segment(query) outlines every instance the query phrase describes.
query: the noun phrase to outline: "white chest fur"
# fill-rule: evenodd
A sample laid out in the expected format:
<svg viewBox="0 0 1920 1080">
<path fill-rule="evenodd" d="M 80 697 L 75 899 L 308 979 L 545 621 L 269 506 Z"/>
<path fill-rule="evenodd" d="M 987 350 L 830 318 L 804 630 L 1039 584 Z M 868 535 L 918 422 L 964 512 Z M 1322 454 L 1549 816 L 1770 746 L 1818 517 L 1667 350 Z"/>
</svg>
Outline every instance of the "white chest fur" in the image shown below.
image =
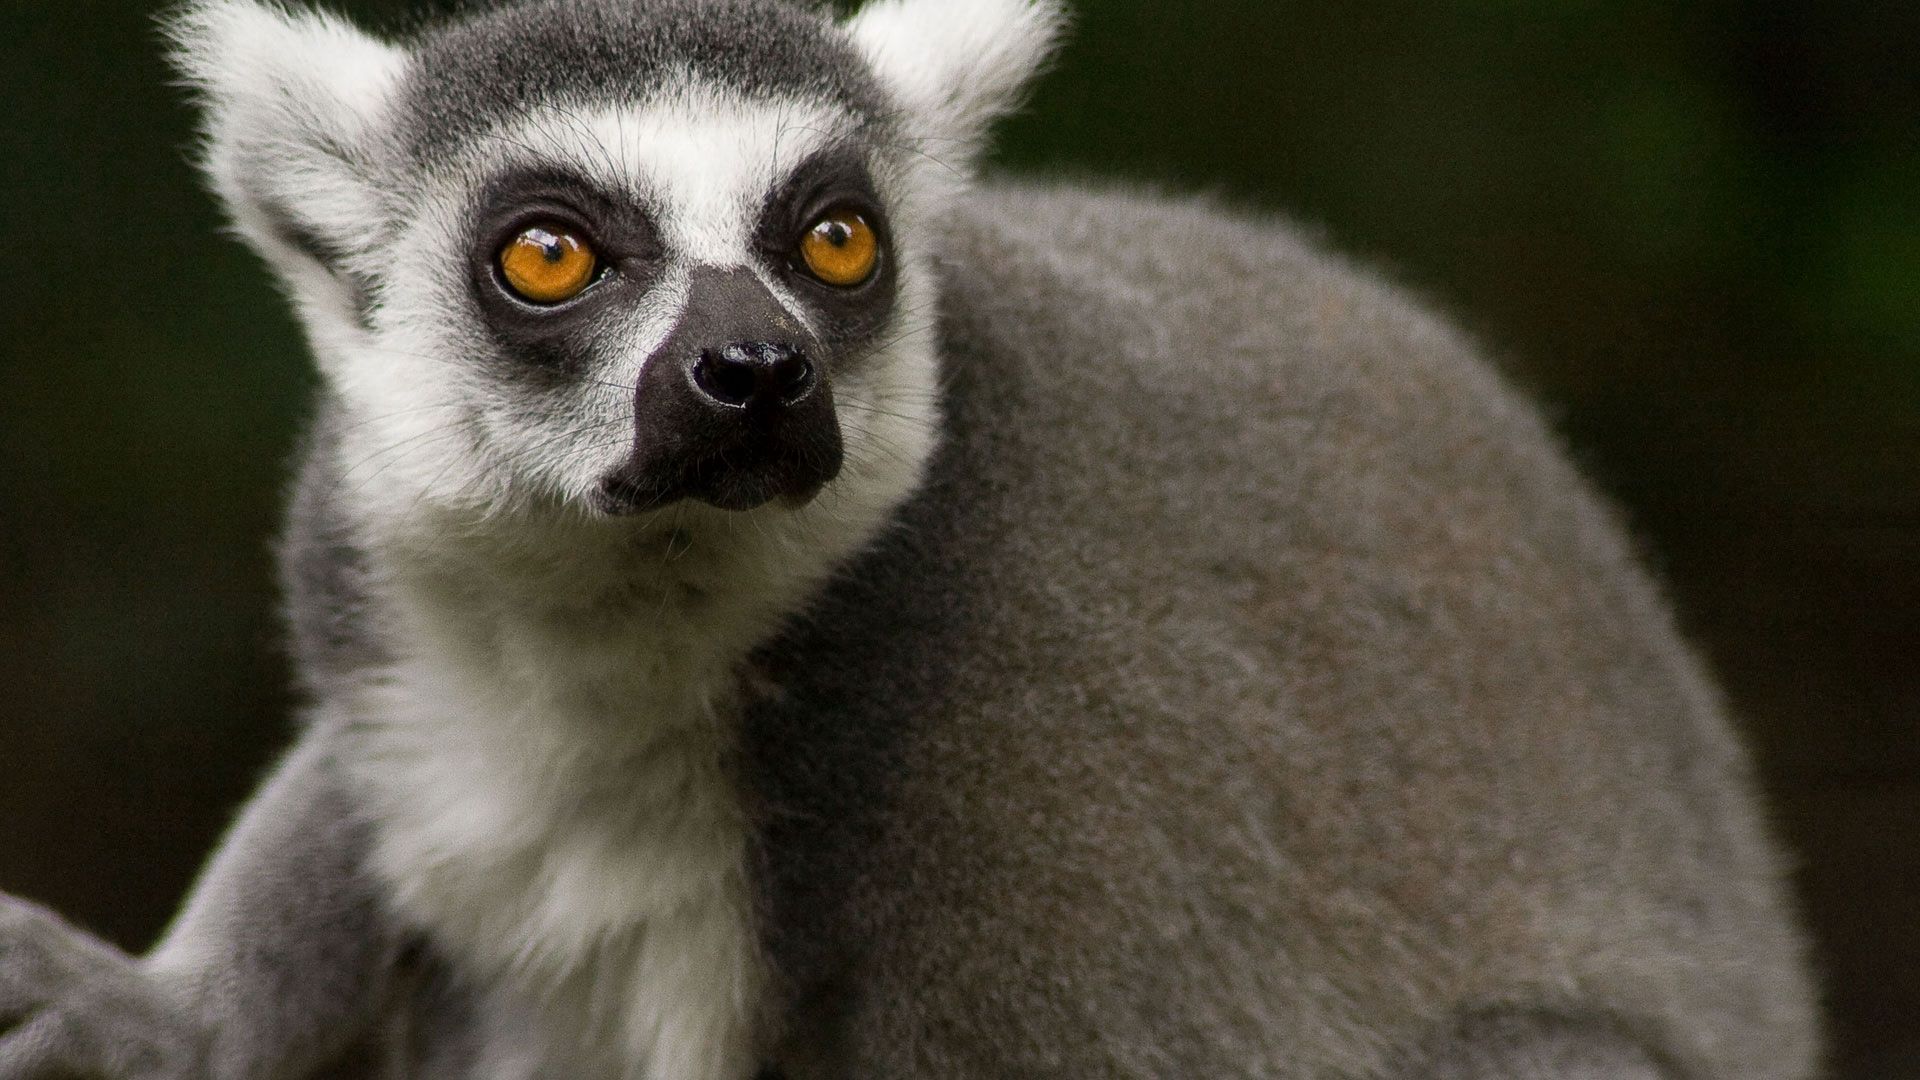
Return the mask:
<svg viewBox="0 0 1920 1080">
<path fill-rule="evenodd" d="M 494 1047 L 483 1075 L 662 1080 L 737 1080 L 752 1073 L 762 972 L 745 873 L 746 824 L 727 763 L 733 649 L 714 645 L 732 635 L 671 603 L 635 602 L 596 609 L 505 610 L 456 589 L 424 587 L 398 590 L 395 637 L 405 651 L 351 706 L 359 751 L 354 768 L 377 820 L 375 863 L 401 913 L 486 986 Z"/>
</svg>

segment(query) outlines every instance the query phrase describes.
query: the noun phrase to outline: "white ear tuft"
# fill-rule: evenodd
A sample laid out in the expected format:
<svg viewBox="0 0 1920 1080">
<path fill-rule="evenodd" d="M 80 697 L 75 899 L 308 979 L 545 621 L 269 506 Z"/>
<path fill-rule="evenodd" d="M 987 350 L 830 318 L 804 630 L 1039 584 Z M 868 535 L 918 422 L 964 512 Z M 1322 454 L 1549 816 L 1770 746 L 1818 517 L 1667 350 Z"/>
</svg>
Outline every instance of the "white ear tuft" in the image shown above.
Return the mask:
<svg viewBox="0 0 1920 1080">
<path fill-rule="evenodd" d="M 382 136 L 385 107 L 405 65 L 406 54 L 325 13 L 292 12 L 249 0 L 195 0 L 168 23 L 174 65 L 200 93 L 205 137 L 203 165 L 243 235 L 302 293 L 325 276 L 341 275 L 341 259 L 364 248 L 380 217 L 379 187 L 373 174 Z"/>
<path fill-rule="evenodd" d="M 1016 106 L 1028 82 L 1051 56 L 1067 20 L 1058 0 L 877 0 L 858 11 L 844 26 L 886 87 L 897 97 L 917 135 L 938 145 L 928 147 L 936 156 L 970 153 L 993 120 Z"/>
</svg>

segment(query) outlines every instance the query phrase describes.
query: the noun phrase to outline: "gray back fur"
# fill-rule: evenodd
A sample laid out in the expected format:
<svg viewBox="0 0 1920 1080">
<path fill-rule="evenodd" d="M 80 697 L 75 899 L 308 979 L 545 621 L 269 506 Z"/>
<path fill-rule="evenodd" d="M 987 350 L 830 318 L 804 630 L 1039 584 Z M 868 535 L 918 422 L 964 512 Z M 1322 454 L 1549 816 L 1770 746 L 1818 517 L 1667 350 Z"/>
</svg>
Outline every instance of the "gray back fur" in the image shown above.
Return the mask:
<svg viewBox="0 0 1920 1080">
<path fill-rule="evenodd" d="M 1815 1052 L 1810 992 L 1745 760 L 1718 699 L 1616 524 L 1530 410 L 1446 327 L 1287 232 L 1160 200 L 1006 186 L 985 190 L 956 215 L 944 258 L 948 431 L 929 483 L 894 530 L 765 659 L 779 689 L 750 715 L 749 772 L 762 804 L 770 945 L 803 1012 L 794 1038 L 822 1076 L 1129 1075 L 1363 1076 L 1474 1011 L 1517 1005 L 1617 1025 L 1701 1079 L 1806 1076 Z"/>
</svg>

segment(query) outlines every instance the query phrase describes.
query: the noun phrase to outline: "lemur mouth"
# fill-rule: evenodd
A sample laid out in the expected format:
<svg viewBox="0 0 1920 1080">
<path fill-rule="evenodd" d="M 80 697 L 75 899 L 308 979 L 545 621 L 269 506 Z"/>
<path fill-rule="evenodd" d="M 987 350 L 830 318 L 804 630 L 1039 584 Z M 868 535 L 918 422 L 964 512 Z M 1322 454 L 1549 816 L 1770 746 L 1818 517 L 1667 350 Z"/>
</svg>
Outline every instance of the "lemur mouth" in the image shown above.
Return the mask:
<svg viewBox="0 0 1920 1080">
<path fill-rule="evenodd" d="M 839 469 L 837 444 L 830 470 L 803 458 L 775 463 L 768 469 L 743 469 L 722 458 L 712 458 L 694 464 L 687 477 L 688 495 L 721 509 L 740 511 L 756 508 L 778 497 L 795 506 L 811 501 Z"/>
<path fill-rule="evenodd" d="M 803 485 L 791 485 L 776 477 L 747 475 L 715 462 L 691 483 L 666 487 L 654 484 L 638 483 L 622 477 L 610 477 L 603 481 L 592 500 L 596 511 L 612 516 L 631 515 L 662 507 L 689 497 L 727 511 L 745 511 L 754 509 L 781 497 L 789 507 L 798 507 L 810 502 L 824 486 L 824 480 Z"/>
<path fill-rule="evenodd" d="M 837 425 L 829 425 L 825 434 L 791 443 L 770 445 L 746 442 L 697 457 L 675 469 L 649 468 L 638 458 L 602 480 L 592 499 L 596 510 L 609 515 L 630 515 L 654 509 L 688 498 L 728 511 L 750 511 L 776 499 L 796 508 L 810 502 L 838 473 L 843 455 Z"/>
</svg>

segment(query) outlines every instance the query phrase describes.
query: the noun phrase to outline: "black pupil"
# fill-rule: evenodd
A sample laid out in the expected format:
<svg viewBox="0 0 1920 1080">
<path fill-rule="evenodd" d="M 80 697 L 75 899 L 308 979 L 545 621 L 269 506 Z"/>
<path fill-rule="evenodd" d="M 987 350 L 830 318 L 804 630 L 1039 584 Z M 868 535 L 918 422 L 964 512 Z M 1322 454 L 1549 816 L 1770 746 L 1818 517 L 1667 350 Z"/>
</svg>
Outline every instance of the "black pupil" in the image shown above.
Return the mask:
<svg viewBox="0 0 1920 1080">
<path fill-rule="evenodd" d="M 851 240 L 852 228 L 844 222 L 835 220 L 825 223 L 822 234 L 825 239 L 836 248 L 844 247 Z"/>
</svg>

